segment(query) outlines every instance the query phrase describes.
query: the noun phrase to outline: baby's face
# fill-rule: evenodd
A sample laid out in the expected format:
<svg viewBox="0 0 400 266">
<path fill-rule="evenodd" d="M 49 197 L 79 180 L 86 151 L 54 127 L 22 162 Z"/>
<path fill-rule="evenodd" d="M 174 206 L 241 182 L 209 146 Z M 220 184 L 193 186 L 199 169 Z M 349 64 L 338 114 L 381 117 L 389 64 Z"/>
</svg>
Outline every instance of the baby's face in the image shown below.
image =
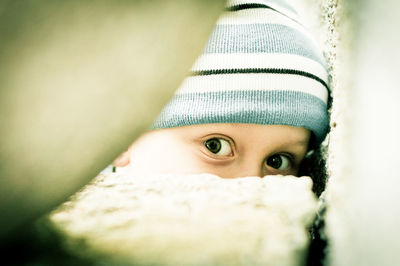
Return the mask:
<svg viewBox="0 0 400 266">
<path fill-rule="evenodd" d="M 278 125 L 230 124 L 203 124 L 169 129 L 155 130 L 144 135 L 133 144 L 125 155 L 129 157 L 130 164 L 127 168 L 132 174 L 189 174 L 210 173 L 225 178 L 229 178 L 249 176 L 282 175 L 297 175 L 301 163 L 306 153 L 310 137 L 310 131 L 304 128 Z"/>
</svg>

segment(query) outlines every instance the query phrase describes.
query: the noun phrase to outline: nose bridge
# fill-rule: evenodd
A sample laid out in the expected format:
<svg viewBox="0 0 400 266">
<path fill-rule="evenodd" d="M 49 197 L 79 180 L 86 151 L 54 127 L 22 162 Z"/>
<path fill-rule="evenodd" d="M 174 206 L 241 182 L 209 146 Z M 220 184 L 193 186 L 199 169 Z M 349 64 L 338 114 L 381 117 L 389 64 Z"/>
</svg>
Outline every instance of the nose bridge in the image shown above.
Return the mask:
<svg viewBox="0 0 400 266">
<path fill-rule="evenodd" d="M 262 177 L 263 175 L 263 171 L 261 166 L 258 162 L 254 160 L 255 161 L 245 161 L 241 162 L 238 166 L 238 168 L 235 172 L 233 177 L 235 178 L 239 177 L 254 176 Z"/>
</svg>

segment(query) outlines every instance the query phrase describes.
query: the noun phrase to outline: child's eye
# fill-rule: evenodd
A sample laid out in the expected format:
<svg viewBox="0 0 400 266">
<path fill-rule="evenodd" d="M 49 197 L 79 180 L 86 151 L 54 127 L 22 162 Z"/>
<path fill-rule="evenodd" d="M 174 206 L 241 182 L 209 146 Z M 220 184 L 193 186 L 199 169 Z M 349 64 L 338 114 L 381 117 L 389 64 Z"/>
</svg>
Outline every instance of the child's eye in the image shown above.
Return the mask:
<svg viewBox="0 0 400 266">
<path fill-rule="evenodd" d="M 269 166 L 278 170 L 288 170 L 291 166 L 291 161 L 289 157 L 281 154 L 275 154 L 266 159 L 266 164 Z"/>
<path fill-rule="evenodd" d="M 221 138 L 212 138 L 210 139 L 205 141 L 204 144 L 209 151 L 215 154 L 223 156 L 227 156 L 232 154 L 232 150 L 231 146 L 229 142 Z"/>
</svg>

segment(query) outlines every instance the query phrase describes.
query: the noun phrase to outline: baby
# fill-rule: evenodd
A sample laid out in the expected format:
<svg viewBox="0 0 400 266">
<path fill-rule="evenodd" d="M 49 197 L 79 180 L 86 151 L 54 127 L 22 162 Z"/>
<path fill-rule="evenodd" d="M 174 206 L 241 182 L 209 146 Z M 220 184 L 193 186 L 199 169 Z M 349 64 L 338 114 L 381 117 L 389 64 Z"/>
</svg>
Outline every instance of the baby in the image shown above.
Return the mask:
<svg viewBox="0 0 400 266">
<path fill-rule="evenodd" d="M 123 154 L 114 161 L 113 166 L 121 167 L 133 174 L 187 174 L 210 173 L 226 178 L 273 175 L 298 175 L 301 164 L 307 153 L 319 146 L 327 134 L 329 122 L 327 107 L 328 92 L 326 63 L 321 52 L 306 30 L 298 21 L 296 11 L 283 0 L 232 0 L 219 20 L 203 52 L 194 65 L 191 72 L 153 125 L 153 130 L 143 135 Z"/>
</svg>

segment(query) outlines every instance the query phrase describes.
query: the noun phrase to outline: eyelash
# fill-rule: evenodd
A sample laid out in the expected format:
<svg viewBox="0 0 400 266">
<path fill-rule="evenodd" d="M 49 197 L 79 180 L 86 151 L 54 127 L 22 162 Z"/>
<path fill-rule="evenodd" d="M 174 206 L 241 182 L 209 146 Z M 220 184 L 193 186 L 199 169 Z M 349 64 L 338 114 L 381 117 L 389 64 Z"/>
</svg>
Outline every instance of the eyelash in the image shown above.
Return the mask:
<svg viewBox="0 0 400 266">
<path fill-rule="evenodd" d="M 277 153 L 268 157 L 264 160 L 264 164 L 266 168 L 271 168 L 277 171 L 287 171 L 295 167 L 295 162 L 293 156 L 293 155 L 285 153 Z M 268 160 L 274 157 L 275 156 L 281 156 L 288 160 L 288 164 L 287 168 L 283 169 L 276 168 L 271 165 L 268 164 Z"/>
<path fill-rule="evenodd" d="M 202 141 L 204 149 L 208 155 L 218 159 L 220 159 L 228 157 L 233 157 L 235 154 L 235 145 L 233 140 L 228 137 L 224 136 L 216 135 L 210 135 L 212 136 L 207 136 L 203 142 Z M 273 168 L 273 171 L 278 171 L 282 172 L 284 171 L 288 171 L 294 168 L 295 166 L 295 160 L 293 155 L 292 154 L 284 153 L 276 153 L 271 155 L 264 159 L 263 164 L 265 168 L 269 169 Z M 219 140 L 221 140 L 227 142 L 231 151 L 231 154 L 227 155 L 218 155 L 218 154 L 211 151 L 207 146 L 206 142 L 207 142 L 214 139 Z M 287 169 L 279 169 L 275 168 L 272 166 L 268 165 L 268 161 L 271 157 L 275 157 L 273 156 L 281 156 L 285 157 L 288 161 L 288 165 Z"/>
<path fill-rule="evenodd" d="M 206 136 L 208 137 L 203 141 L 203 146 L 208 154 L 214 157 L 220 158 L 223 157 L 233 157 L 235 153 L 235 146 L 233 140 L 227 137 L 223 137 L 218 135 L 214 135 L 210 136 Z M 217 152 L 215 152 L 211 151 L 211 149 L 210 145 L 207 144 L 208 141 L 212 141 L 213 140 L 218 140 L 219 142 L 220 148 Z M 227 147 L 223 145 L 226 145 L 224 144 L 229 145 L 228 147 L 230 150 L 229 154 L 216 154 L 218 153 L 222 150 L 220 149 L 226 149 Z M 221 141 L 226 143 L 222 143 L 221 145 Z"/>
</svg>

